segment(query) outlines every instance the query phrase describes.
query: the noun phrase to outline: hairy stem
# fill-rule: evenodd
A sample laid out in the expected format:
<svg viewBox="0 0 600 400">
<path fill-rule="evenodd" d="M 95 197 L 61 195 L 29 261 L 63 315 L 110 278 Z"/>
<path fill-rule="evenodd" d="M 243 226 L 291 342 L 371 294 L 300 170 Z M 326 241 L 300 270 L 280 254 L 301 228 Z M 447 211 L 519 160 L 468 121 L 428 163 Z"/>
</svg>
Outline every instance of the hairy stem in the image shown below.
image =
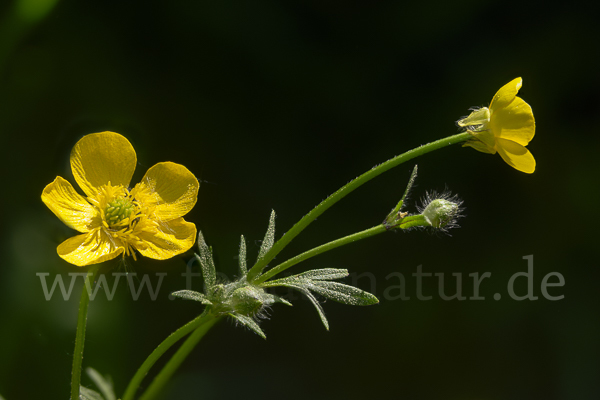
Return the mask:
<svg viewBox="0 0 600 400">
<path fill-rule="evenodd" d="M 250 270 L 247 277 L 249 282 L 254 282 L 271 260 L 281 251 L 301 232 L 314 220 L 330 207 L 357 188 L 384 172 L 407 161 L 435 150 L 454 144 L 466 141 L 472 137 L 470 133 L 465 132 L 460 134 L 455 135 L 426 144 L 395 157 L 371 169 L 347 184 L 331 195 L 307 214 L 277 241 L 272 247 Z"/>
<path fill-rule="evenodd" d="M 253 282 L 257 284 L 264 282 L 283 271 L 301 262 L 320 254 L 346 244 L 352 243 L 358 240 L 364 239 L 387 231 L 386 227 L 381 224 L 376 226 L 354 234 L 335 240 L 312 249 L 290 259 L 278 265 L 259 277 Z"/>
<path fill-rule="evenodd" d="M 79 400 L 80 390 L 80 384 L 84 345 L 87 320 L 87 314 L 89 302 L 89 296 L 92 289 L 92 285 L 95 280 L 101 264 L 95 264 L 89 269 L 85 279 L 80 300 L 76 333 L 75 346 L 73 356 L 71 388 L 71 400 Z"/>
</svg>

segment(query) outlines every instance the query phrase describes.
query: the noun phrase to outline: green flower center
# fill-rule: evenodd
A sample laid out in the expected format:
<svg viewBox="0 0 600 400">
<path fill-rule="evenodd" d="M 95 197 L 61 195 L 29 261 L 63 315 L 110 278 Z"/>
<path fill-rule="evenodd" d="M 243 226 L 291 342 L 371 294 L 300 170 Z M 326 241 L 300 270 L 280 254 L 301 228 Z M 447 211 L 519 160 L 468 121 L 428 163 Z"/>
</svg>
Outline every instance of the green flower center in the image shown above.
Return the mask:
<svg viewBox="0 0 600 400">
<path fill-rule="evenodd" d="M 126 198 L 118 198 L 108 203 L 108 204 L 105 210 L 105 214 L 106 220 L 109 226 L 113 226 L 119 223 L 130 216 L 133 212 L 135 208 L 134 204 L 130 199 Z"/>
</svg>

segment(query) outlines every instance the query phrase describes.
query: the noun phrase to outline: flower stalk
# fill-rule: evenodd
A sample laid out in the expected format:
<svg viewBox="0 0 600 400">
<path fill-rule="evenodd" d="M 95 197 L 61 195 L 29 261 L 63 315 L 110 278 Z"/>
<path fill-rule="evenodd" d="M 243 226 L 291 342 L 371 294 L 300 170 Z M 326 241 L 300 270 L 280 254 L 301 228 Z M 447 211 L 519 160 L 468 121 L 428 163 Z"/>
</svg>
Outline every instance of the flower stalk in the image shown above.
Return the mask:
<svg viewBox="0 0 600 400">
<path fill-rule="evenodd" d="M 347 236 L 327 243 L 309 250 L 286 261 L 280 264 L 263 274 L 254 281 L 254 284 L 259 284 L 264 282 L 287 269 L 301 262 L 318 255 L 338 247 L 388 231 L 387 228 L 382 224 L 370 228 Z"/>
<path fill-rule="evenodd" d="M 178 329 L 169 336 L 161 343 L 157 347 L 147 358 L 138 370 L 128 385 L 124 394 L 121 400 L 133 400 L 140 384 L 151 368 L 156 362 L 168 349 L 185 336 L 201 327 L 205 324 L 210 323 L 210 327 L 215 323 L 218 317 L 206 311 L 194 319 Z"/>
<path fill-rule="evenodd" d="M 148 388 L 138 400 L 150 400 L 155 398 L 160 392 L 174 373 L 175 373 L 181 364 L 204 336 L 222 317 L 211 315 L 212 318 L 207 319 L 206 321 L 192 332 L 173 356 L 154 379 Z"/>
<path fill-rule="evenodd" d="M 89 297 L 91 290 L 101 264 L 94 264 L 89 270 L 85 279 L 80 300 L 76 333 L 75 347 L 73 355 L 71 390 L 71 400 L 79 400 L 81 372 L 83 357 L 83 353 L 87 320 L 87 314 L 89 302 Z"/>
</svg>

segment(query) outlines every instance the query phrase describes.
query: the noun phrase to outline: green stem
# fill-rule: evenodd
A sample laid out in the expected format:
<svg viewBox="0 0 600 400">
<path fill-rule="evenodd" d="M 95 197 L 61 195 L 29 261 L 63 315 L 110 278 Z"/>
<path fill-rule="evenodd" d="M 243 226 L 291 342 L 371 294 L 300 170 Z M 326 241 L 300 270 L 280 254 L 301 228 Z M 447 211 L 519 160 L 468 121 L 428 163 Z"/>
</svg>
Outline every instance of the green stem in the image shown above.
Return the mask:
<svg viewBox="0 0 600 400">
<path fill-rule="evenodd" d="M 388 231 L 384 225 L 378 225 L 376 226 L 354 234 L 335 240 L 312 249 L 288 260 L 278 265 L 259 277 L 253 282 L 257 284 L 264 282 L 272 277 L 289 268 L 305 260 L 343 245 L 347 244 L 379 234 Z"/>
<path fill-rule="evenodd" d="M 86 327 L 90 292 L 101 264 L 95 264 L 89 269 L 85 279 L 80 300 L 76 333 L 75 346 L 73 356 L 71 390 L 71 400 L 79 400 L 80 390 L 81 368 L 82 366 Z"/>
<path fill-rule="evenodd" d="M 250 270 L 247 277 L 249 282 L 254 282 L 258 276 L 272 259 L 281 251 L 303 230 L 314 220 L 330 207 L 354 190 L 373 178 L 390 169 L 407 161 L 430 152 L 447 146 L 465 141 L 473 137 L 470 133 L 466 132 L 455 135 L 426 144 L 395 157 L 373 168 L 347 184 L 334 193 L 322 202 L 307 214 L 277 241 L 272 247 Z"/>
<path fill-rule="evenodd" d="M 425 220 L 422 215 L 407 216 L 397 224 L 391 227 L 387 227 L 383 224 L 356 233 L 327 243 L 307 251 L 276 266 L 257 278 L 254 282 L 256 285 L 262 283 L 285 270 L 301 262 L 320 254 L 341 246 L 385 232 L 392 229 L 406 229 L 414 227 L 420 227 L 431 226 Z"/>
<path fill-rule="evenodd" d="M 402 219 L 399 224 L 397 228 L 404 229 L 408 229 L 414 227 L 426 227 L 431 226 L 429 222 L 427 222 L 427 221 L 423 215 L 419 214 L 419 215 L 408 216 Z"/>
<path fill-rule="evenodd" d="M 161 356 L 172 346 L 183 337 L 193 331 L 217 318 L 217 317 L 209 313 L 205 312 L 199 316 L 178 329 L 165 339 L 148 357 L 140 367 L 130 382 L 126 390 L 122 400 L 133 400 L 133 399 L 138 388 L 144 378 L 150 369 Z M 214 321 L 210 325 L 214 324 Z"/>
<path fill-rule="evenodd" d="M 211 328 L 211 327 L 223 317 L 213 317 L 202 325 L 193 332 L 185 341 L 173 356 L 154 379 L 148 388 L 138 400 L 151 400 L 162 390 L 164 386 L 189 354 L 203 337 Z"/>
</svg>

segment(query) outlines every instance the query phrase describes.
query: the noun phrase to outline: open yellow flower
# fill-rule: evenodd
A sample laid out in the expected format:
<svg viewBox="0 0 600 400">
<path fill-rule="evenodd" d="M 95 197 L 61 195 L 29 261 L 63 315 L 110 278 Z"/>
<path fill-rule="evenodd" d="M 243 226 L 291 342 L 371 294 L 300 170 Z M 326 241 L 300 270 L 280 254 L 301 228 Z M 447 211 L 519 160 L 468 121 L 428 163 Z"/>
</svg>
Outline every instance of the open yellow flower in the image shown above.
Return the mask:
<svg viewBox="0 0 600 400">
<path fill-rule="evenodd" d="M 59 176 L 45 188 L 41 196 L 43 201 L 57 217 L 68 226 L 82 233 L 63 242 L 57 249 L 58 255 L 70 263 L 80 266 L 84 266 L 110 260 L 122 254 L 135 256 L 135 250 L 147 257 L 161 260 L 170 258 L 191 248 L 196 238 L 196 227 L 182 218 L 196 204 L 199 182 L 185 166 L 170 162 L 158 163 L 149 169 L 140 183 L 130 190 L 129 184 L 137 163 L 136 153 L 128 140 L 115 132 L 102 132 L 84 136 L 73 148 L 70 159 L 72 171 L 76 181 L 87 197 L 81 196 L 68 181 Z"/>
<path fill-rule="evenodd" d="M 533 173 L 536 165 L 535 159 L 525 147 L 531 140 L 535 133 L 535 122 L 531 107 L 524 100 L 516 96 L 522 85 L 522 78 L 516 78 L 498 90 L 491 103 L 489 109 L 485 107 L 475 110 L 467 117 L 458 121 L 458 125 L 465 128 L 473 135 L 473 139 L 468 141 L 464 145 L 485 153 L 494 154 L 498 152 L 505 162 L 517 170 L 527 173 Z"/>
</svg>

